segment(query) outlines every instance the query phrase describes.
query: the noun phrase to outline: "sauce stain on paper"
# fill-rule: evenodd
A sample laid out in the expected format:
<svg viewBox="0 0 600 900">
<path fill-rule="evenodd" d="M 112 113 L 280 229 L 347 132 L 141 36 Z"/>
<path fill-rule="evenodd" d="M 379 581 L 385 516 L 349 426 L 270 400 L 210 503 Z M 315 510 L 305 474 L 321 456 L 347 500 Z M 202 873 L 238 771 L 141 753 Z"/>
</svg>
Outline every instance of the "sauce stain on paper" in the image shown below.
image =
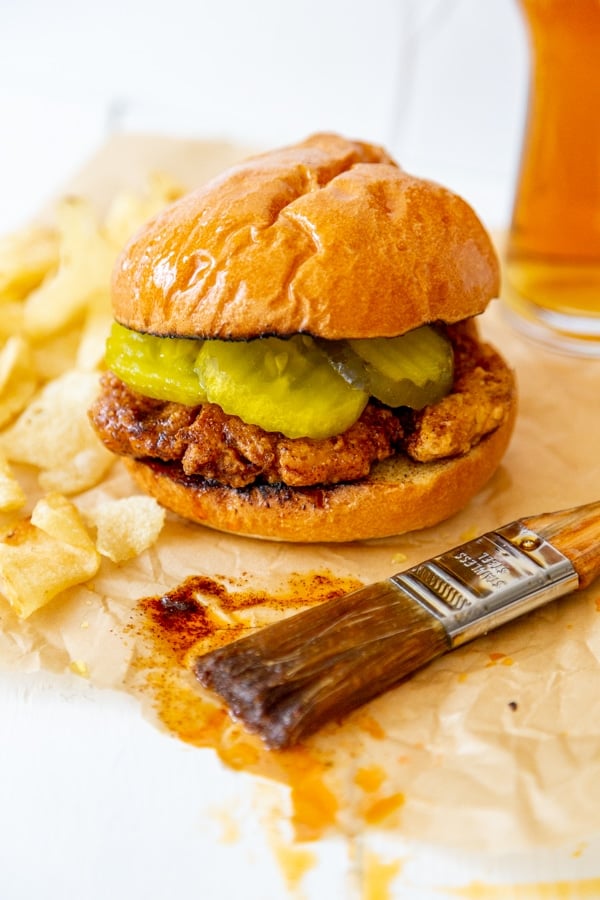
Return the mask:
<svg viewBox="0 0 600 900">
<path fill-rule="evenodd" d="M 400 792 L 382 797 L 367 807 L 364 814 L 365 821 L 371 825 L 378 825 L 390 819 L 403 805 L 405 801 L 404 795 Z M 392 821 L 396 822 L 395 817 Z"/>
<path fill-rule="evenodd" d="M 358 768 L 353 780 L 361 789 L 367 793 L 372 793 L 378 790 L 382 785 L 386 778 L 386 774 L 380 765 L 371 765 Z"/>
<path fill-rule="evenodd" d="M 289 889 L 296 890 L 304 877 L 310 870 L 314 868 L 316 861 L 315 855 L 306 849 L 277 843 L 274 847 L 275 854 Z"/>
<path fill-rule="evenodd" d="M 600 878 L 591 878 L 571 881 L 567 881 L 488 885 L 476 882 L 461 887 L 444 889 L 444 894 L 456 896 L 463 900 L 524 900 L 597 900 L 600 896 Z"/>
<path fill-rule="evenodd" d="M 144 700 L 149 700 L 159 719 L 168 730 L 185 742 L 201 747 L 212 747 L 230 768 L 268 777 L 290 786 L 292 806 L 291 820 L 298 840 L 315 840 L 336 823 L 340 802 L 326 779 L 332 762 L 311 745 L 300 745 L 289 750 L 274 752 L 266 750 L 261 741 L 232 719 L 220 703 L 201 687 L 191 672 L 192 660 L 198 655 L 241 636 L 253 628 L 310 605 L 339 597 L 362 585 L 357 579 L 336 576 L 328 571 L 292 575 L 283 588 L 275 592 L 262 591 L 247 585 L 244 580 L 193 576 L 166 594 L 140 599 L 130 630 L 140 645 L 130 676 L 130 687 Z M 383 798 L 379 813 L 375 798 L 369 808 L 377 818 L 384 818 L 401 804 L 398 798 Z M 372 733 L 376 725 L 368 721 L 365 731 Z"/>
<path fill-rule="evenodd" d="M 393 896 L 391 892 L 392 883 L 401 870 L 401 861 L 384 862 L 374 853 L 370 852 L 365 855 L 364 866 L 364 877 L 363 900 L 392 900 Z"/>
</svg>

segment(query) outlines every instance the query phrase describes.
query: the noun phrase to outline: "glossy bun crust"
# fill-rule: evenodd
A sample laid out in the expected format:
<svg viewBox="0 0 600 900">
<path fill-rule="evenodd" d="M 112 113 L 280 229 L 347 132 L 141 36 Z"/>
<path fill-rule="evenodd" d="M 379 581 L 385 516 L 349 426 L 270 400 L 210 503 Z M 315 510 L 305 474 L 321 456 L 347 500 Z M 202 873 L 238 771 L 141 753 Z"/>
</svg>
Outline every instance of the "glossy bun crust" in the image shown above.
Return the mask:
<svg viewBox="0 0 600 900">
<path fill-rule="evenodd" d="M 172 205 L 146 225 L 126 247 L 113 273 L 113 304 L 116 320 L 129 328 L 154 334 L 243 339 L 266 334 L 286 335 L 301 331 L 325 338 L 393 336 L 434 320 L 453 322 L 481 313 L 499 289 L 498 261 L 487 233 L 469 205 L 445 187 L 405 174 L 381 148 L 330 134 L 316 134 L 302 143 L 248 159 Z"/>
<path fill-rule="evenodd" d="M 184 475 L 182 470 L 165 464 L 129 459 L 123 461 L 139 487 L 157 499 L 162 505 L 185 518 L 218 530 L 255 537 L 294 542 L 348 542 L 395 535 L 435 525 L 462 509 L 490 478 L 497 468 L 510 440 L 516 412 L 516 396 L 509 414 L 503 423 L 465 455 L 428 464 L 411 462 L 407 457 L 397 456 L 375 465 L 369 477 L 358 482 L 302 489 L 268 485 L 236 489 Z"/>
</svg>

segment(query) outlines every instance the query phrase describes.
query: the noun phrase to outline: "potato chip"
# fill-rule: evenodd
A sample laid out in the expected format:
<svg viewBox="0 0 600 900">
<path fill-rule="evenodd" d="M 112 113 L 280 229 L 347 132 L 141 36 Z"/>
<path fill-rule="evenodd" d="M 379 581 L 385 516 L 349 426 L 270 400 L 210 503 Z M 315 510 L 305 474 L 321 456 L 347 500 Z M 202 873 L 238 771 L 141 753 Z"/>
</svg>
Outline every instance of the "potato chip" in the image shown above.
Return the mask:
<svg viewBox="0 0 600 900">
<path fill-rule="evenodd" d="M 109 296 L 111 271 L 121 247 L 143 223 L 184 192 L 164 173 L 155 173 L 142 194 L 122 193 L 115 197 L 101 223 L 91 202 L 81 197 L 66 197 L 56 206 L 56 228 L 32 226 L 0 241 L 0 430 L 0 512 L 16 510 L 28 501 L 9 464 L 18 463 L 39 470 L 26 477 L 51 496 L 62 496 L 62 504 L 48 503 L 36 506 L 32 520 L 20 522 L 0 546 L 0 575 L 19 615 L 26 615 L 91 568 L 88 545 L 78 546 L 79 524 L 69 530 L 64 497 L 98 485 L 116 458 L 103 445 L 89 423 L 88 410 L 97 395 L 99 372 L 103 364 L 106 340 L 113 317 Z M 150 497 L 129 498 L 99 508 L 96 524 L 101 553 L 118 562 L 139 554 L 156 540 L 164 523 L 165 512 Z M 84 554 L 83 570 L 79 550 Z"/>
<path fill-rule="evenodd" d="M 35 466 L 42 470 L 39 480 L 44 490 L 58 490 L 66 494 L 76 493 L 97 484 L 115 459 L 101 442 L 90 425 L 87 412 L 98 391 L 98 373 L 84 372 L 72 370 L 45 385 L 13 424 L 0 435 L 0 451 L 4 452 L 8 460 Z"/>
<path fill-rule="evenodd" d="M 0 511 L 7 512 L 15 510 L 23 506 L 26 501 L 26 496 L 18 480 L 16 479 L 8 462 L 4 457 L 0 455 Z"/>
<path fill-rule="evenodd" d="M 105 219 L 105 227 L 107 236 L 114 246 L 120 249 L 142 225 L 159 212 L 168 204 L 179 198 L 183 193 L 183 188 L 163 172 L 155 172 L 150 175 L 146 193 L 141 195 L 124 191 L 116 195 L 112 202 Z"/>
<path fill-rule="evenodd" d="M 100 565 L 100 557 L 76 507 L 65 498 L 56 493 L 38 501 L 29 520 L 21 520 L 0 540 L 0 586 L 3 593 L 19 617 L 26 618 L 68 588 L 86 581 L 95 575 Z"/>
<path fill-rule="evenodd" d="M 100 443 L 96 445 L 82 449 L 73 456 L 65 460 L 63 464 L 51 469 L 41 472 L 39 476 L 39 484 L 44 491 L 57 491 L 68 495 L 77 494 L 99 483 L 116 459 Z"/>
<path fill-rule="evenodd" d="M 55 492 L 49 494 L 37 502 L 32 512 L 30 519 L 32 524 L 52 537 L 62 540 L 71 545 L 83 549 L 89 549 L 95 545 L 87 530 L 77 507 L 70 500 Z"/>
<path fill-rule="evenodd" d="M 20 336 L 14 335 L 9 338 L 0 352 L 0 429 L 24 409 L 35 392 L 38 383 L 34 370 L 30 348 L 26 341 Z"/>
<path fill-rule="evenodd" d="M 30 291 L 41 283 L 45 277 L 57 267 L 59 254 L 59 238 L 55 229 L 39 226 L 31 226 L 0 238 L 0 301 L 21 299 Z"/>
<path fill-rule="evenodd" d="M 76 367 L 81 337 L 81 328 L 70 327 L 45 339 L 43 343 L 33 344 L 31 348 L 35 370 L 41 381 L 48 381 L 58 377 L 67 371 Z"/>
<path fill-rule="evenodd" d="M 83 328 L 79 338 L 77 353 L 75 364 L 78 369 L 91 371 L 100 367 L 104 360 L 107 338 L 114 319 L 112 309 L 106 307 L 103 295 L 96 295 L 91 298 Z"/>
<path fill-rule="evenodd" d="M 101 554 L 118 563 L 135 557 L 151 546 L 157 539 L 164 525 L 165 511 L 154 499 L 146 496 L 132 496 L 120 499 L 105 501 L 96 508 L 90 517 L 97 529 L 96 546 Z"/>
<path fill-rule="evenodd" d="M 9 337 L 18 334 L 23 330 L 24 316 L 24 311 L 23 304 L 20 300 L 12 299 L 4 299 L 0 308 L 0 341 L 4 341 Z"/>
<path fill-rule="evenodd" d="M 71 660 L 69 667 L 72 672 L 84 678 L 89 678 L 89 670 L 86 662 L 82 660 L 78 659 L 76 660 Z"/>
<path fill-rule="evenodd" d="M 58 332 L 84 312 L 91 297 L 99 293 L 104 293 L 106 307 L 110 307 L 109 294 L 110 276 L 116 254 L 115 249 L 98 226 L 91 204 L 82 198 L 70 197 L 64 199 L 57 209 L 58 227 L 60 242 L 60 257 L 57 271 L 26 297 L 24 313 L 24 325 L 26 333 L 36 340 Z"/>
</svg>

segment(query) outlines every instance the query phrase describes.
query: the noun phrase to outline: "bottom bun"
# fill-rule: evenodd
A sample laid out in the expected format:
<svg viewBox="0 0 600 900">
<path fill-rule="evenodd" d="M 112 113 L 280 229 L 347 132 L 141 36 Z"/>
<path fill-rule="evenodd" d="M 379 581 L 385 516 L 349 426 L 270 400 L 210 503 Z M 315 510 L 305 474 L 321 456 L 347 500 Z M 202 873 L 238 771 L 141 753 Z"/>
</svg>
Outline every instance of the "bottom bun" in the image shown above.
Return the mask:
<svg viewBox="0 0 600 900">
<path fill-rule="evenodd" d="M 185 518 L 221 531 L 260 538 L 293 542 L 347 542 L 392 536 L 434 525 L 462 509 L 493 475 L 508 445 L 515 420 L 514 402 L 510 414 L 501 426 L 482 440 L 466 455 L 432 463 L 416 463 L 403 456 L 396 456 L 375 465 L 369 477 L 359 482 L 293 489 L 283 485 L 263 485 L 237 489 L 185 475 L 181 468 L 155 461 L 126 459 L 125 464 L 140 488 L 157 499 L 162 505 Z"/>
</svg>

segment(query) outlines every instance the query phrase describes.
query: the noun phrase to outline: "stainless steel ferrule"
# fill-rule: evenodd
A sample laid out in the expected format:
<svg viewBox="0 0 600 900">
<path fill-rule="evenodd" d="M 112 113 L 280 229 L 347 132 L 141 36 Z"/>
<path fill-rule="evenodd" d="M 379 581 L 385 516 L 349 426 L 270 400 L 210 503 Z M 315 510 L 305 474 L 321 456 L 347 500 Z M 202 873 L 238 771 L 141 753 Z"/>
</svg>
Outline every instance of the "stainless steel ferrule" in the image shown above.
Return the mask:
<svg viewBox="0 0 600 900">
<path fill-rule="evenodd" d="M 462 644 L 577 588 L 578 576 L 570 560 L 536 533 L 516 522 L 456 547 L 445 553 L 394 576 L 390 580 L 440 620 L 447 632 L 453 647 Z"/>
</svg>

